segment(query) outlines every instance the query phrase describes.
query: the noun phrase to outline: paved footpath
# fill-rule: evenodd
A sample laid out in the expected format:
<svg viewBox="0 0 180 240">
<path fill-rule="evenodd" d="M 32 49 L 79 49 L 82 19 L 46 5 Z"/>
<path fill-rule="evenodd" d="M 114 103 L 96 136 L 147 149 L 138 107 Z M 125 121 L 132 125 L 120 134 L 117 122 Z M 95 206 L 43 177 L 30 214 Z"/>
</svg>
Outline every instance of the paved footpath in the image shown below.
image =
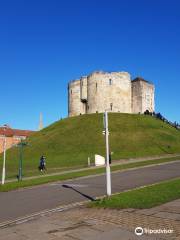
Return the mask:
<svg viewBox="0 0 180 240">
<path fill-rule="evenodd" d="M 76 207 L 72 209 L 61 212 L 50 213 L 35 217 L 26 222 L 17 222 L 16 224 L 0 229 L 0 239 L 5 240 L 137 240 L 172 240 L 180 240 L 180 200 L 176 200 L 174 201 L 155 208 L 142 210 L 128 209 L 122 210 L 100 209 L 92 209 L 85 207 L 87 206 Z M 136 227 L 140 227 L 152 230 L 165 230 L 170 233 L 156 234 L 155 233 L 147 234 L 146 233 L 141 236 L 136 236 L 134 232 Z"/>
<path fill-rule="evenodd" d="M 68 181 L 43 185 L 30 188 L 24 189 L 8 192 L 0 192 L 0 223 L 22 217 L 26 215 L 30 215 L 48 209 L 52 209 L 63 205 L 75 203 L 81 201 L 85 201 L 99 196 L 103 196 L 106 192 L 106 189 L 105 185 L 106 181 L 105 175 L 100 175 L 98 176 L 94 176 Z M 112 192 L 114 193 L 142 186 L 159 182 L 165 180 L 174 179 L 172 178 L 180 177 L 180 161 L 176 161 L 176 162 L 158 165 L 154 166 L 150 166 L 141 168 L 128 170 L 121 172 L 114 172 L 112 175 Z"/>
</svg>

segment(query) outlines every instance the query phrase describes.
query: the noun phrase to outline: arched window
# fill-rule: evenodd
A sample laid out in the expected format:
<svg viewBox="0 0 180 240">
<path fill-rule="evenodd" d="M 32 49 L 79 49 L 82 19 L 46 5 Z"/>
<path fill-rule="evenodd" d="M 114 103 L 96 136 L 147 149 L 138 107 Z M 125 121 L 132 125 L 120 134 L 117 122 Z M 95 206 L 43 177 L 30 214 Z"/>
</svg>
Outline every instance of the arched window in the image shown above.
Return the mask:
<svg viewBox="0 0 180 240">
<path fill-rule="evenodd" d="M 97 82 L 96 84 L 96 92 L 97 90 Z"/>
<path fill-rule="evenodd" d="M 71 90 L 71 96 L 72 94 L 72 88 Z"/>
<path fill-rule="evenodd" d="M 112 85 L 112 79 L 109 79 L 109 85 Z"/>
</svg>

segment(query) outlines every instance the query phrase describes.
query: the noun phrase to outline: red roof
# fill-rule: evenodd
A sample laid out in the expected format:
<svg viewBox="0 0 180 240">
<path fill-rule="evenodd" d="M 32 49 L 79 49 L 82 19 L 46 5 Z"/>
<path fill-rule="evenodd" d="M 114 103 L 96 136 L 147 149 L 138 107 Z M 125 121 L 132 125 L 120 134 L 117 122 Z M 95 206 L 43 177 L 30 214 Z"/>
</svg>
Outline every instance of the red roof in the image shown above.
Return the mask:
<svg viewBox="0 0 180 240">
<path fill-rule="evenodd" d="M 6 137 L 19 136 L 23 136 L 27 137 L 32 133 L 36 131 L 25 130 L 13 129 L 9 127 L 0 127 L 0 135 L 5 135 Z"/>
</svg>

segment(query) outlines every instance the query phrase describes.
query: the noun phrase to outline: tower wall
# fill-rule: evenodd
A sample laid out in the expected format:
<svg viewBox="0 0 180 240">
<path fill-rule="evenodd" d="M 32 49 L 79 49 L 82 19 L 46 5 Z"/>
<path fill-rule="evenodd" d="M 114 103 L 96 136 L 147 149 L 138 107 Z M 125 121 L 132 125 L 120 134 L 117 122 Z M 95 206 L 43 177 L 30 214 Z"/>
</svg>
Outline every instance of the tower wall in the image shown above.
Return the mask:
<svg viewBox="0 0 180 240">
<path fill-rule="evenodd" d="M 133 81 L 132 82 L 132 113 L 144 113 L 147 109 L 149 112 L 153 112 L 155 111 L 155 107 L 154 94 L 155 89 L 154 85 L 144 80 L 138 79 L 138 78 Z"/>
<path fill-rule="evenodd" d="M 87 76 L 82 76 L 84 77 L 81 77 L 80 81 L 80 85 L 81 97 L 81 101 L 86 102 L 87 100 Z"/>
<path fill-rule="evenodd" d="M 150 112 L 154 112 L 155 110 L 154 95 L 155 89 L 154 85 L 149 83 L 143 82 L 142 83 L 142 110 L 143 114 L 147 109 Z"/>
<path fill-rule="evenodd" d="M 141 85 L 140 81 L 134 81 L 130 84 L 132 84 L 132 113 L 142 113 L 142 100 Z"/>
<path fill-rule="evenodd" d="M 114 72 L 110 73 L 100 72 L 95 72 L 88 76 L 87 81 L 87 97 L 88 101 L 87 106 L 87 113 L 103 112 L 106 110 L 114 112 L 132 113 L 131 112 L 131 84 L 130 75 L 126 72 Z"/>
<path fill-rule="evenodd" d="M 71 118 L 71 116 L 76 116 L 82 114 L 86 113 L 85 112 L 84 104 L 81 101 L 80 84 L 80 80 L 77 80 L 70 82 L 68 86 L 68 114 Z"/>
</svg>

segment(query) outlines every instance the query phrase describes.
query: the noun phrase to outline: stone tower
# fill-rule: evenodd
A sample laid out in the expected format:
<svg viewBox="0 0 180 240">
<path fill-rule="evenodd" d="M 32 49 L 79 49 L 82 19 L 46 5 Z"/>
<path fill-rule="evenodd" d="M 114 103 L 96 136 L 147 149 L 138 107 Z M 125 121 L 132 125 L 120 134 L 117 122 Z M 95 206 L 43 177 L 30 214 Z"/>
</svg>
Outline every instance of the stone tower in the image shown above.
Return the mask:
<svg viewBox="0 0 180 240">
<path fill-rule="evenodd" d="M 86 108 L 85 104 L 81 101 L 81 81 L 79 80 L 73 80 L 75 81 L 71 81 L 68 86 L 68 115 L 70 116 L 74 116 L 87 113 L 86 112 L 85 109 Z"/>
<path fill-rule="evenodd" d="M 150 112 L 154 112 L 155 107 L 154 98 L 154 92 L 155 90 L 154 85 L 147 81 L 142 78 L 138 77 L 132 81 L 132 112 L 135 113 L 143 113 L 147 110 Z"/>
<path fill-rule="evenodd" d="M 126 72 L 114 72 L 110 73 L 100 72 L 95 72 L 88 76 L 87 81 L 87 113 L 103 112 L 106 110 L 114 112 L 122 112 L 127 113 L 131 112 L 131 84 L 130 75 Z"/>
<path fill-rule="evenodd" d="M 154 109 L 154 85 L 141 78 L 137 78 L 132 81 L 129 73 L 125 72 L 108 72 L 98 71 L 92 73 L 88 76 L 84 76 L 77 80 L 71 81 L 68 85 L 68 112 L 69 116 L 74 116 L 89 113 L 103 112 L 107 110 L 111 112 L 132 113 L 143 113 L 147 110 L 153 113 Z"/>
</svg>

